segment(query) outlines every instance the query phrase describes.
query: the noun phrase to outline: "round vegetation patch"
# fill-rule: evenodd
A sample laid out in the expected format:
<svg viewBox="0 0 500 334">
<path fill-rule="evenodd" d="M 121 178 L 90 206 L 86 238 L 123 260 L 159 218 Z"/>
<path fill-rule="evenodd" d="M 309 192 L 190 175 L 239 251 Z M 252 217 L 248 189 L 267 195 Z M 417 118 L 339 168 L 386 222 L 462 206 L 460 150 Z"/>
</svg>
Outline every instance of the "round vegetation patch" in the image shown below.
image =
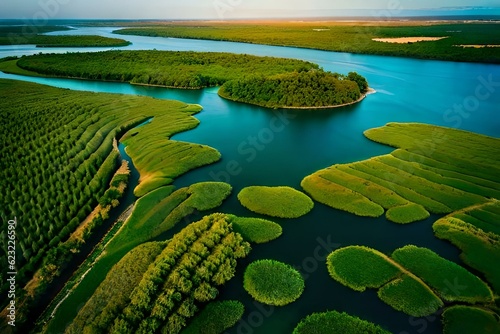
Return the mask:
<svg viewBox="0 0 500 334">
<path fill-rule="evenodd" d="M 234 231 L 240 233 L 243 237 L 247 241 L 259 244 L 268 242 L 273 240 L 281 236 L 282 232 L 282 227 L 274 222 L 258 218 L 253 218 L 233 217 L 231 222 L 232 222 Z"/>
<path fill-rule="evenodd" d="M 254 186 L 245 188 L 238 194 L 238 198 L 241 204 L 248 209 L 257 213 L 275 217 L 286 218 L 298 218 L 308 213 L 314 207 L 314 203 L 308 196 L 301 192 L 289 187 L 275 187 Z"/>
<path fill-rule="evenodd" d="M 386 218 L 391 221 L 397 223 L 402 224 L 406 224 L 414 222 L 423 220 L 429 218 L 430 216 L 429 212 L 422 206 L 418 204 L 412 203 L 408 203 L 408 204 L 391 208 L 386 212 Z"/>
<path fill-rule="evenodd" d="M 391 333 L 372 323 L 344 313 L 340 313 L 336 311 L 328 311 L 330 312 L 318 313 L 314 313 L 301 320 L 293 332 L 293 334 L 328 334 L 333 333 L 356 334 L 362 333 L 373 334 L 387 334 Z"/>
<path fill-rule="evenodd" d="M 267 305 L 282 306 L 286 305 L 298 299 L 301 295 L 304 289 L 305 285 L 304 281 L 300 273 L 289 265 L 278 261 L 265 259 L 252 262 L 246 269 L 244 275 L 244 289 L 256 300 Z"/>
</svg>

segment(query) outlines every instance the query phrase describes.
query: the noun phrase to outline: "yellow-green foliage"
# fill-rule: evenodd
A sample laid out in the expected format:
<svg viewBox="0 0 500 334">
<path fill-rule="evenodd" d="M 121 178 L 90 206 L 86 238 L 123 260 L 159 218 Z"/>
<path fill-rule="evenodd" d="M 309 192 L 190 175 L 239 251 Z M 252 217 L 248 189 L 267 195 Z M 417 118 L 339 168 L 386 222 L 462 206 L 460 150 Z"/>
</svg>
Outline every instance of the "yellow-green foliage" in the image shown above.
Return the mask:
<svg viewBox="0 0 500 334">
<path fill-rule="evenodd" d="M 104 278 L 106 272 L 128 252 L 136 246 L 154 238 L 167 231 L 196 210 L 202 211 L 217 208 L 230 193 L 231 189 L 230 184 L 206 182 L 179 189 L 173 193 L 173 186 L 160 188 L 139 199 L 132 214 L 117 234 L 106 246 L 104 255 L 99 258 L 70 296 L 60 306 L 56 315 L 68 321 L 74 316 L 75 306 L 84 303 L 89 297 L 89 293 L 93 292 Z M 63 330 L 56 327 L 65 323 L 62 321 L 52 321 L 48 330 L 56 332 Z"/>
<path fill-rule="evenodd" d="M 415 317 L 420 317 L 429 315 L 437 311 L 439 308 L 443 306 L 443 302 L 425 285 L 423 285 L 414 278 L 408 275 L 403 275 L 403 276 L 392 281 L 379 289 L 378 294 L 379 298 L 395 309 Z"/>
<path fill-rule="evenodd" d="M 473 304 L 478 303 L 488 303 L 493 301 L 493 294 L 489 287 L 479 278 L 462 267 L 451 261 L 444 259 L 429 249 L 408 245 L 393 252 L 391 257 L 396 261 L 414 274 L 419 277 L 435 291 L 443 299 L 450 302 L 465 302 Z"/>
<path fill-rule="evenodd" d="M 231 222 L 232 222 L 234 230 L 242 235 L 245 240 L 258 244 L 262 243 L 266 243 L 275 239 L 282 235 L 282 227 L 278 224 L 271 221 L 258 218 L 247 218 L 232 216 Z"/>
<path fill-rule="evenodd" d="M 233 231 L 227 216 L 223 214 L 215 214 L 205 217 L 200 221 L 190 224 L 172 238 L 167 245 L 143 275 L 140 281 L 128 296 L 126 304 L 122 311 L 106 315 L 106 325 L 102 329 L 107 332 L 116 333 L 150 333 L 161 332 L 175 334 L 180 332 L 185 326 L 188 320 L 196 314 L 200 306 L 214 299 L 218 293 L 218 287 L 224 284 L 234 276 L 236 271 L 237 260 L 246 256 L 250 250 L 249 244 L 244 241 L 241 236 Z"/>
<path fill-rule="evenodd" d="M 460 219 L 450 216 L 441 219 L 434 223 L 433 228 L 435 234 L 438 238 L 448 240 L 462 251 L 461 256 L 462 260 L 468 265 L 484 274 L 485 277 L 497 294 L 500 293 L 500 268 L 497 263 L 500 263 L 500 236 L 492 232 L 487 232 L 482 229 Z M 482 207 L 467 209 L 464 213 L 471 214 Z M 488 223 L 493 224 L 498 224 L 498 218 Z M 498 206 L 498 200 L 494 205 Z"/>
<path fill-rule="evenodd" d="M 377 217 L 381 216 L 384 212 L 384 209 L 379 205 L 371 201 L 364 196 L 348 188 L 329 181 L 322 177 L 314 174 L 305 178 L 301 183 L 302 188 L 315 200 L 319 202 L 330 206 L 334 208 L 346 211 L 360 216 Z"/>
<path fill-rule="evenodd" d="M 443 313 L 443 322 L 444 326 L 443 333 L 448 334 L 476 333 L 487 334 L 495 334 L 500 333 L 500 323 L 498 319 L 498 315 L 490 311 L 481 308 L 458 305 L 446 309 Z"/>
<path fill-rule="evenodd" d="M 169 138 L 176 133 L 195 128 L 200 122 L 191 116 L 202 109 L 197 105 L 189 105 L 179 102 L 175 102 L 174 108 L 163 108 L 161 113 L 157 113 L 151 122 L 143 126 L 134 129 L 126 134 L 121 140 L 126 146 L 126 151 L 131 157 L 136 167 L 141 174 L 140 183 L 135 190 L 136 195 L 142 195 L 156 187 L 171 183 L 175 177 L 179 176 L 192 169 L 218 161 L 221 153 L 207 146 L 170 140 Z M 152 116 L 152 110 L 147 110 Z"/>
<path fill-rule="evenodd" d="M 409 203 L 404 205 L 396 207 L 391 208 L 387 210 L 386 215 L 387 219 L 393 222 L 397 223 L 404 224 L 426 219 L 430 217 L 429 212 L 419 204 Z"/>
<path fill-rule="evenodd" d="M 287 264 L 278 261 L 265 259 L 252 262 L 246 269 L 244 275 L 244 288 L 253 298 L 262 303 L 277 306 L 283 306 L 293 302 L 301 296 L 305 286 L 304 280 L 299 272 Z"/>
<path fill-rule="evenodd" d="M 332 21 L 328 22 L 294 22 L 232 23 L 224 22 L 219 23 L 215 22 L 205 23 L 171 23 L 161 27 L 129 28 L 118 30 L 118 34 L 220 40 L 284 46 L 300 47 L 342 52 L 358 53 L 447 60 L 500 63 L 500 58 L 495 48 L 461 48 L 453 45 L 472 44 L 485 44 L 496 45 L 500 44 L 500 27 L 494 23 L 486 24 L 482 22 L 475 24 L 423 24 L 419 26 L 398 22 L 398 27 L 390 23 L 373 22 L 360 24 L 348 25 Z M 448 37 L 438 41 L 430 42 L 398 44 L 373 41 L 374 38 L 409 37 L 422 36 Z M 392 10 L 388 9 L 387 14 Z"/>
<path fill-rule="evenodd" d="M 241 204 L 248 209 L 254 212 L 274 217 L 289 218 L 297 218 L 306 214 L 311 211 L 314 205 L 312 200 L 306 195 L 301 192 L 289 187 L 275 187 L 253 186 L 245 188 L 238 194 L 238 198 Z"/>
<path fill-rule="evenodd" d="M 390 262 L 385 255 L 376 250 L 362 246 L 349 246 L 337 250 L 331 253 L 327 259 L 327 267 L 331 277 L 344 285 L 349 287 L 354 290 L 359 291 L 363 291 L 367 288 L 379 288 L 395 278 L 401 273 L 400 269 Z"/>
<path fill-rule="evenodd" d="M 219 334 L 223 333 L 228 329 L 235 325 L 239 319 L 243 316 L 244 310 L 244 306 L 241 302 L 232 300 L 226 300 L 222 301 L 217 301 L 209 303 L 193 320 L 181 333 L 184 334 Z"/>
<path fill-rule="evenodd" d="M 494 138 L 458 130 L 429 125 L 413 123 L 390 123 L 383 127 L 369 130 L 364 133 L 369 139 L 399 148 L 391 154 L 373 158 L 364 161 L 342 165 L 336 165 L 317 172 L 305 178 L 301 186 L 315 199 L 334 208 L 341 209 L 362 216 L 380 216 L 383 212 L 383 208 L 387 209 L 387 219 L 400 223 L 408 223 L 424 219 L 430 215 L 427 211 L 438 213 L 447 213 L 474 205 L 486 203 L 490 197 L 500 195 L 500 168 L 498 167 L 500 154 L 500 140 Z"/>
<path fill-rule="evenodd" d="M 95 292 L 78 314 L 66 331 L 67 334 L 78 334 L 88 332 L 97 332 L 105 329 L 110 325 L 106 320 L 112 315 L 121 312 L 128 302 L 128 296 L 141 280 L 148 267 L 162 251 L 166 244 L 161 242 L 151 242 L 138 246 L 125 255 L 117 264 L 113 266 Z"/>
<path fill-rule="evenodd" d="M 343 312 L 342 313 L 335 311 L 328 311 L 330 312 L 318 313 L 314 313 L 301 320 L 294 330 L 292 334 L 322 334 L 333 333 L 354 334 L 358 334 L 362 333 L 367 334 L 391 334 L 379 326 L 367 321 Z"/>
</svg>

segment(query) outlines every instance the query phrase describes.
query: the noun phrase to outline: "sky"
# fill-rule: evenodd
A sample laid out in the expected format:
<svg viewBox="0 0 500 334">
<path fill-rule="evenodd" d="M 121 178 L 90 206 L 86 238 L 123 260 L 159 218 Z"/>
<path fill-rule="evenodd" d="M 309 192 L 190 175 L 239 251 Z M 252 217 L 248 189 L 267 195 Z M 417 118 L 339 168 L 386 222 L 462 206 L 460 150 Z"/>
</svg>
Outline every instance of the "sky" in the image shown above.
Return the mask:
<svg viewBox="0 0 500 334">
<path fill-rule="evenodd" d="M 427 14 L 433 12 L 456 15 L 465 14 L 479 14 L 500 15 L 500 0 L 342 0 L 0 0 L 0 19 L 23 19 L 39 23 L 47 19 L 164 19 L 169 20 L 192 19 L 208 19 L 219 20 L 245 18 L 309 17 L 332 16 L 369 16 L 377 18 L 410 15 Z"/>
</svg>

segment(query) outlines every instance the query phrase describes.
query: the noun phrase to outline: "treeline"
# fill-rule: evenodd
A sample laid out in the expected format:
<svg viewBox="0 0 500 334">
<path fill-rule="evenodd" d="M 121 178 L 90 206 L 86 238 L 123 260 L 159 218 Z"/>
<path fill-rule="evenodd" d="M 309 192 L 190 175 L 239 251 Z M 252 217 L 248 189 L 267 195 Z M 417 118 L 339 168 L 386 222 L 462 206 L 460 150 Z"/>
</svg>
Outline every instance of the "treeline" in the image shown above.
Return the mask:
<svg viewBox="0 0 500 334">
<path fill-rule="evenodd" d="M 348 77 L 343 76 L 329 72 L 313 70 L 306 72 L 296 72 L 283 74 L 271 77 L 264 77 L 229 81 L 223 85 L 219 91 L 219 96 L 236 101 L 254 104 L 270 108 L 289 107 L 326 107 L 352 103 L 360 99 L 361 95 L 360 88 L 356 82 L 349 79 L 355 76 L 360 82 L 361 87 L 365 90 L 367 89 L 366 79 L 354 73 L 350 73 Z"/>
<path fill-rule="evenodd" d="M 113 38 L 91 35 L 66 35 L 62 36 L 52 35 L 40 35 L 43 33 L 70 30 L 69 28 L 57 26 L 5 26 L 0 28 L 0 45 L 20 45 L 33 44 L 39 47 L 117 47 L 130 45 L 131 43 L 123 39 L 117 38 Z"/>
<path fill-rule="evenodd" d="M 204 217 L 201 221 L 189 225 L 171 239 L 167 246 L 149 267 L 124 303 L 123 296 L 119 293 L 111 296 L 100 310 L 92 310 L 86 306 L 84 310 L 93 314 L 84 316 L 85 321 L 76 322 L 71 328 L 70 333 L 81 330 L 96 333 L 110 332 L 115 333 L 179 333 L 185 326 L 188 320 L 198 312 L 199 307 L 217 296 L 218 288 L 234 276 L 237 260 L 246 256 L 250 250 L 250 245 L 237 233 L 233 232 L 229 218 L 222 213 Z M 94 298 L 90 300 L 98 305 L 103 302 Z M 116 304 L 112 299 L 117 299 Z"/>
<path fill-rule="evenodd" d="M 224 53 L 198 52 L 148 51 L 117 51 L 90 53 L 48 54 L 23 57 L 17 62 L 18 67 L 46 75 L 74 77 L 97 80 L 104 80 L 128 82 L 139 84 L 157 85 L 181 88 L 200 88 L 214 86 L 219 86 L 229 80 L 256 75 L 267 76 L 296 71 L 301 72 L 319 68 L 318 65 L 299 60 Z"/>
</svg>

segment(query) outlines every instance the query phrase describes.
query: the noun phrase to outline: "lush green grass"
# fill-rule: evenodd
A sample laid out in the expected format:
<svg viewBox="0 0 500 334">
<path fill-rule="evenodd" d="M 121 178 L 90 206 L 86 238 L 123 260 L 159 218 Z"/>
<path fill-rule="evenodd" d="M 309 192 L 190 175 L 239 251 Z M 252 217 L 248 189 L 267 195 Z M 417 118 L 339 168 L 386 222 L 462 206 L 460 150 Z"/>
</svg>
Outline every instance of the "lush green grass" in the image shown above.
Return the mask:
<svg viewBox="0 0 500 334">
<path fill-rule="evenodd" d="M 443 334 L 450 334 L 473 333 L 491 334 L 500 333 L 500 325 L 497 314 L 480 308 L 457 305 L 446 309 L 442 314 L 444 327 Z"/>
<path fill-rule="evenodd" d="M 364 161 L 334 166 L 317 172 L 305 178 L 302 182 L 302 186 L 314 199 L 330 206 L 362 216 L 379 217 L 387 209 L 386 216 L 389 220 L 399 223 L 409 223 L 430 217 L 428 212 L 439 213 L 448 213 L 474 205 L 488 202 L 489 198 L 500 195 L 500 170 L 499 166 L 500 140 L 495 138 L 458 130 L 416 123 L 390 123 L 383 127 L 369 130 L 364 133 L 371 140 L 399 148 L 391 154 L 372 158 Z M 485 219 L 495 213 L 485 212 L 480 215 Z"/>
<path fill-rule="evenodd" d="M 343 210 L 360 216 L 375 217 L 379 217 L 384 213 L 384 209 L 378 204 L 373 202 L 366 197 L 348 188 L 332 182 L 316 174 L 312 174 L 302 180 L 301 185 L 304 190 L 315 200 L 319 202 L 337 209 Z"/>
<path fill-rule="evenodd" d="M 500 56 L 495 48 L 478 49 L 457 47 L 453 45 L 472 44 L 500 44 L 500 26 L 494 23 L 458 24 L 439 24 L 418 26 L 408 23 L 398 23 L 396 27 L 393 23 L 381 23 L 355 24 L 331 22 L 282 22 L 254 24 L 232 23 L 197 23 L 193 24 L 187 23 L 172 23 L 162 27 L 130 28 L 119 30 L 114 33 L 136 35 L 187 38 L 218 40 L 224 40 L 262 44 L 280 45 L 319 49 L 333 51 L 396 56 L 461 61 L 486 62 L 500 63 Z M 381 43 L 371 40 L 375 38 L 406 37 L 420 37 L 418 36 L 435 37 L 450 36 L 439 41 L 402 44 Z"/>
<path fill-rule="evenodd" d="M 135 248 L 125 255 L 108 273 L 105 279 L 99 286 L 95 292 L 78 314 L 66 331 L 67 334 L 75 333 L 96 332 L 98 327 L 108 327 L 101 320 L 121 312 L 128 302 L 128 297 L 140 281 L 143 275 L 151 264 L 162 251 L 167 243 L 155 242 L 143 244 Z M 99 324 L 99 326 L 93 326 L 94 323 Z"/>
<path fill-rule="evenodd" d="M 451 217 L 447 217 L 437 221 L 432 227 L 437 238 L 448 240 L 462 251 L 461 258 L 466 264 L 484 274 L 486 279 L 497 294 L 500 293 L 500 269 L 498 265 L 500 262 L 500 236 L 490 232 L 485 232 L 481 229 L 474 226 L 459 219 Z"/>
<path fill-rule="evenodd" d="M 244 306 L 241 302 L 232 300 L 225 300 L 223 301 L 216 301 L 209 304 L 205 307 L 181 333 L 184 334 L 219 334 L 223 333 L 228 329 L 235 325 L 243 315 L 244 311 Z"/>
<path fill-rule="evenodd" d="M 244 288 L 253 298 L 262 303 L 277 306 L 284 306 L 298 299 L 302 294 L 305 285 L 304 280 L 299 272 L 290 266 L 281 262 L 266 259 L 253 262 L 246 268 L 244 275 Z"/>
<path fill-rule="evenodd" d="M 395 309 L 415 317 L 420 317 L 429 315 L 434 313 L 443 306 L 443 302 L 426 286 L 422 284 L 414 278 L 408 275 L 403 275 L 403 276 L 394 280 L 380 288 L 378 292 L 379 298 Z"/>
<path fill-rule="evenodd" d="M 342 313 L 335 311 L 329 311 L 322 313 L 314 313 L 301 320 L 294 330 L 292 334 L 329 334 L 333 333 L 356 334 L 364 333 L 367 334 L 388 334 L 390 333 L 379 326 L 367 321 L 343 312 Z"/>
<path fill-rule="evenodd" d="M 479 278 L 455 263 L 441 257 L 429 249 L 408 245 L 393 252 L 391 257 L 396 261 L 414 274 L 419 277 L 435 291 L 443 300 L 451 302 L 465 302 L 473 304 L 478 303 L 488 303 L 493 301 L 493 294 L 489 287 Z"/>
<path fill-rule="evenodd" d="M 306 214 L 311 211 L 314 205 L 312 200 L 306 195 L 290 187 L 275 187 L 254 186 L 245 188 L 238 194 L 238 198 L 241 204 L 248 209 L 254 212 L 274 217 L 289 218 L 297 218 Z"/>
<path fill-rule="evenodd" d="M 429 212 L 425 208 L 418 204 L 413 203 L 409 203 L 401 206 L 391 208 L 387 210 L 386 215 L 387 219 L 391 221 L 396 223 L 405 224 L 422 220 L 429 218 L 430 216 Z"/>
<path fill-rule="evenodd" d="M 266 243 L 275 239 L 282 235 L 282 228 L 280 225 L 268 220 L 257 218 L 246 218 L 233 216 L 231 221 L 233 225 L 234 230 L 242 235 L 244 239 L 250 242 L 259 244 L 262 243 Z"/>
<path fill-rule="evenodd" d="M 330 276 L 337 281 L 350 288 L 357 291 L 363 291 L 367 288 L 379 288 L 390 281 L 394 279 L 401 273 L 400 269 L 388 260 L 387 256 L 373 249 L 362 246 L 349 246 L 336 250 L 330 254 L 327 259 L 327 265 Z"/>
<path fill-rule="evenodd" d="M 126 146 L 126 150 L 132 159 L 141 176 L 139 184 L 135 190 L 135 195 L 141 195 L 159 186 L 170 184 L 174 179 L 190 170 L 218 161 L 221 156 L 219 152 L 207 146 L 170 140 L 171 136 L 179 132 L 195 128 L 200 122 L 191 115 L 200 111 L 201 107 L 197 105 L 187 105 L 176 101 L 179 113 L 175 114 L 166 108 L 163 113 L 155 116 L 153 120 L 147 124 L 128 132 L 121 140 Z"/>
</svg>

